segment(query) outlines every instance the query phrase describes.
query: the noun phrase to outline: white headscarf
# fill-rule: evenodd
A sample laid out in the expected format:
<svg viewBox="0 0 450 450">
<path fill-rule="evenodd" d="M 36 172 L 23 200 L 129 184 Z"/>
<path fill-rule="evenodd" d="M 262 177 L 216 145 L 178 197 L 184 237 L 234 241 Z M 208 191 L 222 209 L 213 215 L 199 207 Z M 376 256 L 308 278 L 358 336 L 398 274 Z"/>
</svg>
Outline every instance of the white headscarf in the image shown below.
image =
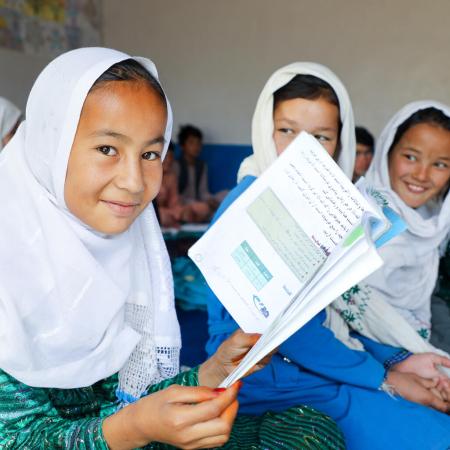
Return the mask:
<svg viewBox="0 0 450 450">
<path fill-rule="evenodd" d="M 0 158 L 0 203 L 3 207 L 0 228 L 0 368 L 27 385 L 40 387 L 73 388 L 88 386 L 119 371 L 119 387 L 124 401 L 137 398 L 150 384 L 177 373 L 180 342 L 179 328 L 174 308 L 172 280 L 168 256 L 152 206 L 147 207 L 128 230 L 118 235 L 102 235 L 83 224 L 69 212 L 64 200 L 64 186 L 68 160 L 84 101 L 95 80 L 111 66 L 131 57 L 118 51 L 101 48 L 85 48 L 66 53 L 51 62 L 38 77 L 31 91 L 26 108 L 26 118 Z M 172 116 L 170 105 L 167 100 L 168 119 L 165 134 L 165 152 L 171 136 Z M 141 64 L 157 79 L 156 67 L 149 59 L 133 58 Z"/>
<path fill-rule="evenodd" d="M 2 141 L 11 131 L 16 124 L 19 119 L 21 115 L 21 111 L 12 103 L 4 97 L 0 97 L 0 152 L 3 148 L 3 145 Z"/>
<path fill-rule="evenodd" d="M 367 284 L 382 294 L 385 300 L 397 309 L 413 326 L 430 329 L 430 299 L 437 280 L 439 259 L 439 247 L 450 231 L 450 197 L 446 196 L 444 200 L 434 201 L 417 209 L 407 206 L 391 188 L 388 165 L 388 154 L 398 127 L 413 114 L 422 109 L 433 107 L 442 111 L 450 118 L 450 108 L 443 104 L 431 101 L 421 101 L 408 104 L 392 118 L 382 132 L 378 141 L 373 161 L 366 176 L 367 183 L 375 188 L 386 198 L 393 209 L 398 212 L 407 224 L 408 230 L 380 249 L 379 253 L 384 261 L 384 266 L 366 280 Z"/>
<path fill-rule="evenodd" d="M 450 117 L 450 108 L 440 103 L 432 101 L 421 101 L 408 104 L 397 113 L 387 124 L 378 141 L 373 161 L 367 174 L 366 181 L 383 195 L 388 201 L 390 205 L 407 223 L 408 229 L 381 248 L 379 252 L 385 263 L 380 269 L 358 285 L 358 292 L 348 293 L 331 304 L 345 318 L 350 327 L 366 336 L 386 344 L 405 348 L 413 352 L 434 351 L 443 354 L 432 346 L 422 338 L 429 338 L 430 322 L 430 299 L 437 280 L 439 257 L 439 246 L 445 239 L 450 229 L 450 198 L 447 194 L 444 200 L 436 201 L 417 209 L 407 206 L 391 188 L 388 166 L 388 154 L 398 127 L 413 114 L 419 110 L 431 107 L 437 108 Z M 340 323 L 338 317 L 328 317 L 328 324 L 339 338 L 352 346 L 345 337 L 347 325 Z"/>
<path fill-rule="evenodd" d="M 333 89 L 339 101 L 342 128 L 340 136 L 341 149 L 337 163 L 351 180 L 355 158 L 355 132 L 353 112 L 348 94 L 344 86 L 334 73 L 326 67 L 316 63 L 306 62 L 296 62 L 281 68 L 274 72 L 265 85 L 258 99 L 252 122 L 252 138 L 253 154 L 243 161 L 238 172 L 238 182 L 247 175 L 258 176 L 276 160 L 277 154 L 273 137 L 274 126 L 273 121 L 273 94 L 299 74 L 316 76 L 329 84 Z"/>
</svg>

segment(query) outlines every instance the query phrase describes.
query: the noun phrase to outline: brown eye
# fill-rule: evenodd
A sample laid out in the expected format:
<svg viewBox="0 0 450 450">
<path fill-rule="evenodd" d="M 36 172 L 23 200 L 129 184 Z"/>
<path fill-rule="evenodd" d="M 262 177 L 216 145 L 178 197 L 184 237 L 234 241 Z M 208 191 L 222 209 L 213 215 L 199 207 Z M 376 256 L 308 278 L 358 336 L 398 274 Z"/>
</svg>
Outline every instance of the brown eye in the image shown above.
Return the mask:
<svg viewBox="0 0 450 450">
<path fill-rule="evenodd" d="M 117 153 L 116 149 L 110 146 L 99 146 L 101 147 L 97 147 L 97 149 L 98 151 L 106 156 L 115 156 Z"/>
<path fill-rule="evenodd" d="M 315 139 L 316 139 L 321 142 L 324 142 L 332 140 L 328 137 L 324 135 L 314 135 Z"/>
<path fill-rule="evenodd" d="M 149 151 L 142 154 L 142 158 L 149 161 L 159 159 L 160 157 L 160 153 L 158 152 L 153 151 Z"/>
</svg>

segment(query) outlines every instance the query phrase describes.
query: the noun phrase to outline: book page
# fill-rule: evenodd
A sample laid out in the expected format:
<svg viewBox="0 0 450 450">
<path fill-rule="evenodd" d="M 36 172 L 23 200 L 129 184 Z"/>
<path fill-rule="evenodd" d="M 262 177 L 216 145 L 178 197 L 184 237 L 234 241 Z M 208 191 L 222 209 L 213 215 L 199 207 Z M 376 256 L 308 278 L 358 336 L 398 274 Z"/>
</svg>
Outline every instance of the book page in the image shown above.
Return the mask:
<svg viewBox="0 0 450 450">
<path fill-rule="evenodd" d="M 290 304 L 292 300 L 310 281 L 335 249 L 342 245 L 350 246 L 363 236 L 363 230 L 360 226 L 363 214 L 379 215 L 377 211 L 358 191 L 320 144 L 312 136 L 302 132 L 277 159 L 228 209 L 219 219 L 189 251 L 189 255 L 202 272 L 213 291 L 242 329 L 247 332 L 264 332 L 280 313 Z"/>
<path fill-rule="evenodd" d="M 235 370 L 221 383 L 219 387 L 228 387 L 241 378 L 258 362 L 292 335 L 338 296 L 367 276 L 382 265 L 382 260 L 376 252 L 374 247 L 361 238 L 356 244 L 346 251 L 344 258 L 337 258 L 329 269 L 324 267 L 321 275 L 317 281 L 305 295 L 301 291 L 298 296 L 289 306 L 270 326 L 247 355 L 243 359 Z"/>
</svg>

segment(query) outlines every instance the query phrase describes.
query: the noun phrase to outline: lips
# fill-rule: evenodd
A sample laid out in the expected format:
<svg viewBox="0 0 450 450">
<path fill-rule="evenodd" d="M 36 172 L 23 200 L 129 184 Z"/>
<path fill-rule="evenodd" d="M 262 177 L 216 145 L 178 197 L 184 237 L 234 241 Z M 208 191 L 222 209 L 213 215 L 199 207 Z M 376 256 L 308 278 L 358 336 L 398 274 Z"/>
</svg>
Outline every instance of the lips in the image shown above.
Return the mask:
<svg viewBox="0 0 450 450">
<path fill-rule="evenodd" d="M 116 215 L 123 217 L 127 217 L 133 215 L 138 207 L 140 203 L 133 203 L 114 201 L 102 200 L 103 203 Z"/>
</svg>

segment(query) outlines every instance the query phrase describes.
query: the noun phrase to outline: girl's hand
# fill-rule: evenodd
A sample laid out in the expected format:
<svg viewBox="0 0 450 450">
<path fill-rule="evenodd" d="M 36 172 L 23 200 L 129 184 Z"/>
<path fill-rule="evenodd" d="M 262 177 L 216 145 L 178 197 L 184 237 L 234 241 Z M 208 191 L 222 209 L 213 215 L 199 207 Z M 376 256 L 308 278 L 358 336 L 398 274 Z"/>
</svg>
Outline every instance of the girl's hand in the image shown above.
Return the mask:
<svg viewBox="0 0 450 450">
<path fill-rule="evenodd" d="M 398 371 L 404 373 L 413 373 L 422 377 L 434 380 L 439 380 L 436 389 L 439 391 L 440 395 L 445 401 L 450 400 L 450 380 L 444 373 L 440 371 L 439 366 L 450 367 L 450 360 L 449 358 L 432 353 L 423 353 L 419 354 L 415 354 L 410 356 L 405 360 L 393 366 L 392 370 Z"/>
<path fill-rule="evenodd" d="M 142 398 L 137 402 L 124 408 L 117 413 L 105 419 L 103 426 L 103 434 L 111 450 L 126 450 L 142 446 L 155 441 L 169 444 L 178 448 L 189 449 L 219 447 L 225 444 L 228 440 L 238 408 L 237 395 L 241 383 L 237 383 L 221 393 L 205 387 L 184 387 L 175 385 L 163 390 Z"/>
<path fill-rule="evenodd" d="M 241 330 L 236 330 L 227 340 L 222 343 L 213 356 L 200 366 L 199 371 L 199 383 L 204 386 L 215 387 L 219 385 L 234 369 L 262 335 L 254 333 L 254 334 L 245 333 Z M 246 375 L 248 375 L 264 367 L 269 362 L 271 357 L 275 350 L 252 368 Z"/>
<path fill-rule="evenodd" d="M 448 412 L 450 407 L 448 403 L 447 403 L 436 389 L 438 385 L 438 380 L 426 379 L 412 373 L 404 373 L 394 370 L 389 371 L 386 379 L 386 383 L 394 388 L 395 392 L 407 400 L 427 406 L 429 406 L 442 412 Z"/>
<path fill-rule="evenodd" d="M 439 370 L 439 366 L 447 367 L 450 368 L 450 360 L 449 358 L 432 353 L 422 353 L 418 354 L 413 354 L 403 361 L 394 365 L 391 369 L 404 373 L 413 373 L 422 377 L 432 379 L 437 378 L 440 380 L 449 380 L 448 377 Z"/>
</svg>

